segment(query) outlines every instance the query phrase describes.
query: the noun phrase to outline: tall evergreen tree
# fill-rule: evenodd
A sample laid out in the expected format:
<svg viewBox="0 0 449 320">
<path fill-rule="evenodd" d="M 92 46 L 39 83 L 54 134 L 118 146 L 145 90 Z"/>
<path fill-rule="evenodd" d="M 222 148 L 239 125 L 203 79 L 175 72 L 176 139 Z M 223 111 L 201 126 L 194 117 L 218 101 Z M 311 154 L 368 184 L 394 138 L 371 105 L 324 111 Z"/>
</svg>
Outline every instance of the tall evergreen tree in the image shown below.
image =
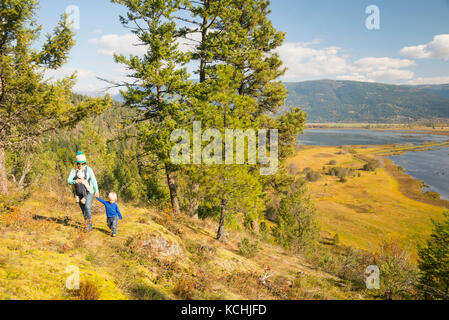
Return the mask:
<svg viewBox="0 0 449 320">
<path fill-rule="evenodd" d="M 285 87 L 279 79 L 286 71 L 278 54 L 274 51 L 282 44 L 286 34 L 274 28 L 268 16 L 271 12 L 269 8 L 271 2 L 267 0 L 233 0 L 227 10 L 222 23 L 224 38 L 221 50 L 216 52 L 215 60 L 221 63 L 229 64 L 242 73 L 238 93 L 242 95 L 247 95 L 256 99 L 258 103 L 256 116 L 268 111 L 276 112 L 280 106 L 284 105 L 287 94 Z"/>
<path fill-rule="evenodd" d="M 186 41 L 190 47 L 188 51 L 190 56 L 190 61 L 197 67 L 194 72 L 198 77 L 193 93 L 195 102 L 190 101 L 191 108 L 193 109 L 193 120 L 202 121 L 208 121 L 203 117 L 208 115 L 207 102 L 211 99 L 206 95 L 209 90 L 204 89 L 205 82 L 211 79 L 211 74 L 214 70 L 216 62 L 214 58 L 221 49 L 224 42 L 223 25 L 222 21 L 226 11 L 228 10 L 232 0 L 206 0 L 192 1 L 186 0 L 181 3 L 177 13 L 174 17 L 178 24 L 184 25 L 179 30 L 177 35 L 180 42 L 182 43 Z M 187 191 L 188 199 L 187 212 L 191 216 L 196 218 L 201 199 L 205 199 L 206 195 L 204 188 L 201 188 L 200 184 L 204 184 L 205 171 L 207 168 L 193 160 L 194 163 L 184 170 L 190 190 Z M 188 12 L 187 17 L 181 13 Z"/>
<path fill-rule="evenodd" d="M 222 145 L 226 129 L 280 129 L 280 140 L 286 144 L 281 146 L 281 154 L 284 159 L 295 143 L 298 135 L 304 127 L 305 114 L 296 109 L 278 119 L 267 116 L 267 112 L 274 112 L 285 102 L 286 90 L 278 79 L 285 71 L 275 49 L 282 44 L 284 33 L 276 31 L 269 20 L 269 0 L 201 0 L 157 1 L 113 0 L 124 5 L 129 9 L 128 17 L 122 19 L 149 49 L 145 58 L 132 58 L 116 57 L 116 61 L 124 63 L 134 72 L 130 76 L 138 80 L 135 85 L 128 85 L 128 90 L 124 95 L 129 105 L 137 107 L 141 111 L 145 125 L 141 127 L 141 134 L 150 153 L 157 154 L 161 162 L 165 164 L 167 173 L 177 168 L 170 163 L 169 154 L 172 144 L 169 140 L 170 132 L 195 121 L 202 121 L 203 131 L 209 128 L 218 128 L 223 136 Z M 191 190 L 186 193 L 191 198 L 187 206 L 190 214 L 195 215 L 201 198 L 209 202 L 214 198 L 221 209 L 221 221 L 217 237 L 222 233 L 225 217 L 231 203 L 259 202 L 260 192 L 231 192 L 232 187 L 245 186 L 241 182 L 256 176 L 257 165 L 242 165 L 235 167 L 227 165 L 209 166 L 200 165 L 202 159 L 193 159 L 193 165 L 182 170 Z M 184 66 L 188 61 L 194 67 L 199 81 L 192 83 L 188 81 Z M 167 174 L 173 207 L 176 212 L 179 204 L 173 179 Z M 248 190 L 260 190 L 260 184 L 266 181 L 261 178 L 247 184 Z M 191 50 L 182 53 L 178 47 L 186 38 Z M 215 190 L 212 199 L 209 190 Z"/>
<path fill-rule="evenodd" d="M 252 100 L 251 107 L 246 109 L 245 118 L 248 122 L 246 128 L 258 129 L 263 128 L 278 129 L 282 143 L 280 156 L 283 161 L 290 155 L 299 135 L 304 127 L 306 115 L 297 108 L 278 119 L 267 116 L 267 112 L 275 112 L 284 104 L 287 92 L 283 84 L 277 79 L 284 74 L 285 70 L 279 57 L 274 50 L 282 44 L 285 34 L 276 30 L 268 18 L 270 2 L 265 0 L 234 0 L 226 1 L 205 0 L 187 2 L 187 7 L 190 11 L 192 19 L 178 18 L 190 26 L 182 29 L 184 37 L 195 38 L 194 34 L 201 34 L 200 39 L 192 55 L 192 61 L 196 60 L 199 67 L 199 81 L 196 92 L 205 92 L 201 88 L 202 84 L 211 85 L 207 81 L 220 81 L 216 72 L 216 67 L 224 64 L 232 67 L 233 72 L 232 79 L 234 90 L 231 94 L 237 94 Z M 234 106 L 230 106 L 224 116 L 223 121 L 224 128 L 240 128 L 232 126 L 243 124 L 238 121 L 242 116 Z M 261 183 L 266 185 L 267 177 L 259 179 Z M 221 230 L 224 219 L 222 214 L 219 230 Z M 255 172 L 254 168 L 247 167 L 248 172 Z M 220 206 L 224 205 L 230 201 L 222 200 Z M 211 101 L 211 97 L 203 96 L 207 101 Z M 200 117 L 207 113 L 200 111 Z M 226 208 L 221 208 L 221 212 L 225 212 Z"/>
<path fill-rule="evenodd" d="M 173 15 L 181 4 L 182 0 L 169 0 L 165 1 L 155 0 L 142 1 L 136 0 L 112 0 L 114 2 L 125 6 L 128 11 L 126 16 L 120 17 L 122 24 L 129 28 L 137 36 L 141 43 L 147 47 L 147 51 L 144 57 L 115 55 L 116 62 L 124 64 L 132 72 L 129 76 L 135 82 L 125 84 L 127 91 L 121 91 L 127 105 L 137 110 L 139 115 L 133 122 L 138 124 L 139 138 L 145 151 L 150 154 L 155 155 L 165 171 L 170 195 L 173 212 L 178 215 L 180 209 L 175 176 L 178 167 L 172 164 L 170 160 L 170 152 L 172 144 L 170 140 L 171 132 L 182 127 L 186 119 L 186 105 L 183 98 L 189 89 L 188 74 L 184 66 L 188 61 L 188 56 L 179 49 L 176 36 L 177 30 Z"/>
<path fill-rule="evenodd" d="M 4 194 L 8 194 L 7 177 L 5 162 L 5 149 L 23 148 L 25 144 L 36 142 L 38 137 L 53 130 L 76 123 L 92 111 L 101 112 L 110 102 L 106 99 L 90 99 L 80 104 L 74 105 L 71 100 L 71 90 L 75 82 L 75 75 L 53 83 L 44 80 L 44 72 L 49 69 L 58 69 L 67 61 L 69 51 L 74 46 L 73 33 L 64 14 L 52 35 L 49 34 L 41 50 L 35 50 L 35 44 L 40 34 L 41 27 L 36 23 L 36 11 L 38 4 L 38 0 L 5 0 L 0 2 L 0 190 Z"/>
<path fill-rule="evenodd" d="M 194 102 L 195 112 L 204 111 L 201 118 L 205 135 L 210 134 L 212 140 L 202 142 L 209 144 L 203 149 L 202 159 L 204 163 L 200 169 L 202 173 L 201 178 L 201 189 L 208 206 L 219 208 L 220 214 L 219 226 L 217 232 L 217 240 L 224 240 L 224 228 L 227 216 L 239 212 L 249 215 L 256 215 L 261 212 L 261 188 L 258 177 L 259 173 L 257 163 L 249 164 L 249 159 L 245 164 L 237 163 L 237 147 L 234 148 L 234 138 L 230 139 L 228 129 L 236 129 L 244 131 L 251 128 L 255 134 L 257 127 L 251 116 L 257 105 L 254 99 L 249 96 L 245 97 L 238 94 L 237 90 L 239 83 L 239 72 L 231 66 L 221 66 L 215 68 L 216 76 L 202 83 L 201 89 L 198 93 L 198 101 Z M 244 153 L 244 160 L 256 154 L 249 151 Z M 209 132 L 211 128 L 216 132 Z"/>
</svg>

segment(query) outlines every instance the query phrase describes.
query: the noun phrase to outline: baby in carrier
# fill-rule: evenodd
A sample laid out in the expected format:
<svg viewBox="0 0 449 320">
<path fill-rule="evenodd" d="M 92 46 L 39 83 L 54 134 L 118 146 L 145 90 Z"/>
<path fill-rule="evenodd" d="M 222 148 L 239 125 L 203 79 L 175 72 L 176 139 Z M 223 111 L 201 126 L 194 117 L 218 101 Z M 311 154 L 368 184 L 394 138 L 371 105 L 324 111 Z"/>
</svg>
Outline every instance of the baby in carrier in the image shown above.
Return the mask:
<svg viewBox="0 0 449 320">
<path fill-rule="evenodd" d="M 83 181 L 80 183 L 75 184 L 74 188 L 75 198 L 77 203 L 86 204 L 86 199 L 87 195 L 93 191 L 91 186 L 90 186 L 88 181 L 86 179 L 85 174 L 82 170 L 77 170 L 76 175 L 77 179 L 79 179 Z"/>
</svg>

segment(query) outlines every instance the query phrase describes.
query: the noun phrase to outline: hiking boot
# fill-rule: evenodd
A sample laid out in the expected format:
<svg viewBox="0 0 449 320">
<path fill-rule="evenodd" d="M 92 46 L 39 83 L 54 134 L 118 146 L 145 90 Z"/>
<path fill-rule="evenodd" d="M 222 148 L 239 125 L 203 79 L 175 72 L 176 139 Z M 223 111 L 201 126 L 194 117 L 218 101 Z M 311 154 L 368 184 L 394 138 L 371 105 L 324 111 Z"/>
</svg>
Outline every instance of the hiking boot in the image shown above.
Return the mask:
<svg viewBox="0 0 449 320">
<path fill-rule="evenodd" d="M 112 234 L 112 237 L 116 237 L 117 235 L 116 234 Z"/>
</svg>

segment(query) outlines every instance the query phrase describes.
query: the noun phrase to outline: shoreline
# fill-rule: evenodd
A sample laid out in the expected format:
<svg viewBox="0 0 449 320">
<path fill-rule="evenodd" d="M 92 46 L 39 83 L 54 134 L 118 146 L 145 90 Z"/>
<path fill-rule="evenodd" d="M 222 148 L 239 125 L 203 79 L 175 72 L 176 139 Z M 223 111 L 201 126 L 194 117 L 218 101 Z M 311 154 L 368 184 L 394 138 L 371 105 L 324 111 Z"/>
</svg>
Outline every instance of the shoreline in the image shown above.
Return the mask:
<svg viewBox="0 0 449 320">
<path fill-rule="evenodd" d="M 449 148 L 448 142 L 435 145 L 420 145 L 409 148 L 405 150 L 389 150 L 388 147 L 396 147 L 393 145 L 359 145 L 345 146 L 350 148 L 348 152 L 351 152 L 351 147 L 356 148 L 381 147 L 386 148 L 386 150 L 373 152 L 369 154 L 363 155 L 357 152 L 353 152 L 354 157 L 364 162 L 369 163 L 375 161 L 377 156 L 382 160 L 384 170 L 399 184 L 399 192 L 408 198 L 416 201 L 449 209 L 449 200 L 442 199 L 440 194 L 431 190 L 432 194 L 438 194 L 439 198 L 434 198 L 423 192 L 423 187 L 426 185 L 425 182 L 406 173 L 402 167 L 394 163 L 394 161 L 387 156 L 400 154 L 412 151 L 417 152 L 429 150 L 437 146 Z M 331 146 L 301 145 L 297 151 L 303 149 L 321 147 L 333 147 Z"/>
<path fill-rule="evenodd" d="M 425 151 L 437 147 L 434 145 L 419 145 L 403 150 L 389 150 L 387 149 L 382 152 L 375 152 L 369 155 L 371 158 L 380 157 L 383 163 L 383 167 L 388 174 L 398 183 L 400 193 L 413 200 L 428 204 L 439 206 L 449 209 L 449 201 L 441 198 L 441 194 L 433 191 L 431 193 L 438 194 L 439 198 L 434 198 L 423 192 L 423 187 L 425 186 L 425 182 L 408 174 L 404 170 L 404 168 L 398 165 L 391 159 L 387 156 L 402 154 L 408 152 L 416 152 Z M 371 160 L 366 157 L 359 154 L 355 154 L 356 157 L 363 161 L 368 162 Z M 436 146 L 439 146 L 449 148 L 446 142 Z M 379 145 L 375 147 L 389 147 L 389 145 Z"/>
<path fill-rule="evenodd" d="M 409 127 L 408 125 L 381 125 L 383 124 L 377 125 L 362 124 L 356 125 L 346 124 L 309 124 L 306 126 L 306 130 L 334 129 L 335 130 L 359 130 L 382 131 L 395 131 L 407 133 L 423 134 L 427 134 L 449 136 L 449 126 L 447 125 L 439 127 L 434 128 L 430 127 L 422 126 Z"/>
<path fill-rule="evenodd" d="M 309 193 L 316 210 L 319 223 L 323 231 L 329 232 L 332 236 L 338 234 L 343 244 L 370 251 L 374 250 L 380 246 L 383 239 L 393 239 L 406 246 L 410 241 L 414 241 L 424 235 L 430 234 L 432 227 L 430 219 L 440 219 L 442 212 L 449 209 L 449 201 L 431 198 L 432 194 L 424 194 L 421 189 L 423 182 L 402 172 L 391 160 L 374 153 L 385 151 L 385 146 L 369 146 L 365 148 L 361 146 L 301 146 L 296 155 L 289 160 L 289 165 L 302 177 L 307 180 Z M 352 170 L 345 181 L 340 181 L 339 177 L 328 174 L 331 166 L 344 168 Z M 363 170 L 364 163 L 374 163 L 376 159 L 381 165 L 377 170 Z M 318 179 L 309 180 L 305 174 L 310 171 L 319 173 Z"/>
<path fill-rule="evenodd" d="M 405 196 L 413 200 L 425 203 L 442 207 L 449 209 L 449 201 L 441 198 L 437 199 L 428 196 L 421 190 L 425 183 L 421 180 L 417 179 L 403 171 L 400 166 L 396 165 L 393 161 L 385 156 L 381 156 L 384 163 L 384 167 L 388 174 L 392 176 L 398 183 L 399 187 L 399 191 Z M 437 195 L 441 196 L 440 194 Z"/>
<path fill-rule="evenodd" d="M 393 155 L 401 154 L 412 151 L 416 152 L 430 150 L 436 147 L 442 147 L 449 148 L 449 140 L 435 144 L 431 143 L 426 143 L 405 148 L 394 145 L 352 145 L 346 147 L 355 148 L 381 147 L 382 149 L 366 155 L 370 158 L 380 157 L 388 174 L 397 181 L 401 193 L 405 196 L 413 200 L 428 204 L 434 205 L 449 209 L 449 200 L 441 198 L 441 194 L 432 191 L 426 194 L 423 190 L 425 182 L 414 177 L 404 172 L 402 167 L 395 164 L 393 160 L 386 157 Z M 368 124 L 346 124 L 330 123 L 326 124 L 311 124 L 312 127 L 308 127 L 307 130 L 331 129 L 338 130 L 396 131 L 397 132 L 421 134 L 427 134 L 447 136 L 449 139 L 449 127 L 445 126 L 435 129 L 423 126 L 411 128 L 404 124 L 389 124 L 379 124 L 380 127 L 372 127 Z M 366 156 L 361 157 L 360 154 L 353 154 L 364 162 L 371 162 Z M 430 196 L 432 193 L 439 196 L 440 198 L 434 198 Z"/>
</svg>

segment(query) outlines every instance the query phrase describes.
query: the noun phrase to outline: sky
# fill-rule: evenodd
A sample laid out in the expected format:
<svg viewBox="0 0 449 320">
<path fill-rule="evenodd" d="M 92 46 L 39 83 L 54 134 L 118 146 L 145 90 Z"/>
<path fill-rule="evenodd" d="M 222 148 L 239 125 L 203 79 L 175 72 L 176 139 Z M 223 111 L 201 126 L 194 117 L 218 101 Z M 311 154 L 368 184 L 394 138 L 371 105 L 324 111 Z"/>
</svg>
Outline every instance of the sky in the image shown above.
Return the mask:
<svg viewBox="0 0 449 320">
<path fill-rule="evenodd" d="M 286 37 L 283 45 L 277 51 L 288 70 L 281 80 L 291 82 L 324 79 L 349 80 L 398 84 L 436 84 L 449 83 L 449 0 L 310 0 L 272 0 L 270 17 L 276 29 L 286 32 Z M 120 24 L 119 15 L 126 13 L 125 8 L 106 0 L 41 0 L 37 21 L 43 26 L 43 35 L 51 31 L 57 23 L 61 15 L 66 12 L 73 18 L 76 34 L 76 45 L 72 50 L 70 60 L 60 70 L 49 72 L 48 77 L 59 78 L 77 72 L 79 79 L 74 91 L 86 93 L 91 92 L 102 92 L 117 93 L 118 88 L 109 89 L 107 83 L 97 79 L 98 77 L 114 81 L 122 81 L 126 79 L 126 68 L 113 62 L 113 53 L 134 54 L 142 54 L 145 49 L 141 46 L 134 46 L 136 40 L 129 30 Z"/>
</svg>

